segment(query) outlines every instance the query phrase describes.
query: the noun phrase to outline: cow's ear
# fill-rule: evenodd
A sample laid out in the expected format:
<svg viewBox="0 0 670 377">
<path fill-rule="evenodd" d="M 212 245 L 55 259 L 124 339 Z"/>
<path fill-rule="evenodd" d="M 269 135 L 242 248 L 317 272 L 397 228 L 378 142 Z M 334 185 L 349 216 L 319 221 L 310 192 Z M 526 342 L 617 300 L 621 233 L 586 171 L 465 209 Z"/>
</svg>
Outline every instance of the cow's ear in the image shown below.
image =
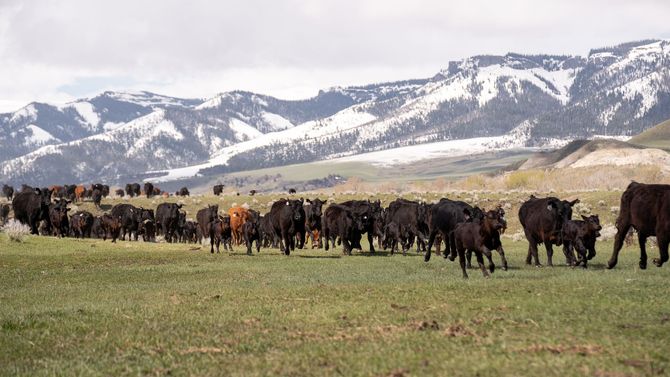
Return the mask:
<svg viewBox="0 0 670 377">
<path fill-rule="evenodd" d="M 469 209 L 465 208 L 463 211 L 464 216 L 466 221 L 468 221 L 471 217 L 471 211 L 470 213 Z"/>
<path fill-rule="evenodd" d="M 578 199 L 576 199 L 570 202 L 569 203 L 571 207 L 580 202 L 580 200 Z"/>
<path fill-rule="evenodd" d="M 305 201 L 310 204 L 312 203 L 310 199 L 308 197 Z"/>
</svg>

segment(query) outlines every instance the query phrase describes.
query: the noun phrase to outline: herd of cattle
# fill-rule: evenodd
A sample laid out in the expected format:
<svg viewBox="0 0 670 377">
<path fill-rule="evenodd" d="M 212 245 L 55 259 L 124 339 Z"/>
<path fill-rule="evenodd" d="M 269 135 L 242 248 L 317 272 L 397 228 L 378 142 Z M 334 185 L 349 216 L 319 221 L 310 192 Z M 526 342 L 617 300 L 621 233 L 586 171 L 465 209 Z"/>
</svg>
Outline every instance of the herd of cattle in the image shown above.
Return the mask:
<svg viewBox="0 0 670 377">
<path fill-rule="evenodd" d="M 203 239 L 210 238 L 210 253 L 218 252 L 221 244 L 227 250 L 235 245 L 245 245 L 248 255 L 254 246 L 258 253 L 261 247 L 279 248 L 286 255 L 297 248 L 302 249 L 309 239 L 312 248 L 328 248 L 341 245 L 345 254 L 351 255 L 353 249 L 362 249 L 361 242 L 363 235 L 367 236 L 370 252 L 375 253 L 375 244 L 394 253 L 400 248 L 404 255 L 415 243 L 418 251 L 425 251 L 424 260 L 429 262 L 433 246 L 439 254 L 442 242 L 446 245 L 444 257 L 453 261 L 457 256 L 465 279 L 473 252 L 484 277 L 495 269 L 491 251 L 497 250 L 504 270 L 508 267 L 501 239 L 507 225 L 503 208 L 499 206 L 487 211 L 464 202 L 444 198 L 433 205 L 399 198 L 383 208 L 380 201 L 354 200 L 328 205 L 320 199 L 281 199 L 273 203 L 269 212 L 263 215 L 253 209 L 234 207 L 221 215 L 217 204 L 198 210 L 195 221 L 188 221 L 181 205 L 174 203 L 160 203 L 155 210 L 136 207 L 130 204 L 116 204 L 108 213 L 98 216 L 79 210 L 68 217 L 68 204 L 88 196 L 99 206 L 100 198 L 109 194 L 109 186 L 95 184 L 81 190 L 82 186 L 51 187 L 42 189 L 25 186 L 15 196 L 12 188 L 5 185 L 2 191 L 12 203 L 15 219 L 29 226 L 33 234 L 47 234 L 59 236 L 110 238 L 114 243 L 117 238 L 132 240 L 156 241 L 156 235 L 162 235 L 166 242 L 181 242 L 202 243 Z M 572 221 L 572 208 L 579 200 L 568 201 L 553 197 L 539 198 L 532 196 L 520 206 L 518 216 L 529 244 L 526 263 L 540 266 L 537 245 L 544 244 L 547 254 L 547 264 L 552 266 L 553 246 L 562 246 L 567 265 L 585 267 L 596 254 L 595 245 L 601 227 L 597 214 Z M 632 182 L 622 195 L 613 252 L 607 268 L 613 268 L 628 231 L 632 228 L 637 230 L 641 252 L 639 268 L 646 269 L 647 259 L 645 244 L 647 237 L 656 236 L 661 256 L 652 261 L 659 267 L 668 260 L 668 246 L 670 242 L 670 185 L 644 184 Z M 124 193 L 131 196 L 140 195 L 140 184 L 128 184 Z M 145 195 L 160 195 L 161 191 L 146 183 L 143 191 Z M 7 218 L 9 206 L 4 204 L 0 209 L 0 216 Z M 189 195 L 184 187 L 176 195 Z M 220 195 L 222 187 L 216 185 L 214 192 Z M 484 257 L 488 258 L 488 267 L 484 262 Z"/>
</svg>

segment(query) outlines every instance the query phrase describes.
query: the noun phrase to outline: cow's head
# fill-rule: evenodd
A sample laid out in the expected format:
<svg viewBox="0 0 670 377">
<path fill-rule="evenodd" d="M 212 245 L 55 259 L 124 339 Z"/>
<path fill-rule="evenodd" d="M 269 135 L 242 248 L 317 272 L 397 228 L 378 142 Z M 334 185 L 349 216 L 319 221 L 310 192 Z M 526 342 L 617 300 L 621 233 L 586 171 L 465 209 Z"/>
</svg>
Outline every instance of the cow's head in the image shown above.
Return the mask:
<svg viewBox="0 0 670 377">
<path fill-rule="evenodd" d="M 599 231 L 602 230 L 602 225 L 601 227 L 598 215 L 592 215 L 587 217 L 582 215 L 581 217 L 586 224 L 589 232 L 593 234 L 597 237 L 601 235 Z"/>
</svg>

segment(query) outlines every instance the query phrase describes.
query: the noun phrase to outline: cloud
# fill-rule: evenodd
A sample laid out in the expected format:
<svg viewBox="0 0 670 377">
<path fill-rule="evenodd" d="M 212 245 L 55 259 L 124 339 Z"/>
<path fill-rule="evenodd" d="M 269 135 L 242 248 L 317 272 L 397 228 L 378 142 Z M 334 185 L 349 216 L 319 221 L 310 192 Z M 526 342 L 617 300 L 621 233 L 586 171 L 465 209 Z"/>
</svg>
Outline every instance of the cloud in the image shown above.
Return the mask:
<svg viewBox="0 0 670 377">
<path fill-rule="evenodd" d="M 431 76 L 450 61 L 484 53 L 503 54 L 507 52 L 584 54 L 591 48 L 638 39 L 668 36 L 670 32 L 666 18 L 670 11 L 670 1 L 532 1 L 528 0 L 451 2 L 422 0 L 413 1 L 299 0 L 269 1 L 180 1 L 172 0 L 95 2 L 71 0 L 34 2 L 5 0 L 0 7 L 0 101 L 61 100 L 94 94 L 105 89 L 146 89 L 174 95 L 203 97 L 238 88 L 291 97 L 309 95 L 326 86 Z"/>
</svg>

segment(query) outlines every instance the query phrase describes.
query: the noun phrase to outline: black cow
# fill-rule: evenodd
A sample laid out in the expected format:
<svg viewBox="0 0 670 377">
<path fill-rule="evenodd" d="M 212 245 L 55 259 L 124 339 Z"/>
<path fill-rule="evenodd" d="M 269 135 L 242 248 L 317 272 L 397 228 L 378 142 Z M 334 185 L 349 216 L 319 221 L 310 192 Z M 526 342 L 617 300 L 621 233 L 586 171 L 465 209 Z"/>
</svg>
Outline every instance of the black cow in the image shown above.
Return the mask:
<svg viewBox="0 0 670 377">
<path fill-rule="evenodd" d="M 257 190 L 253 189 L 251 190 L 250 190 L 249 194 L 250 196 L 254 196 L 257 192 Z"/>
<path fill-rule="evenodd" d="M 4 184 L 2 190 L 3 195 L 7 198 L 8 201 L 12 201 L 14 193 L 14 189 L 13 187 L 6 184 Z"/>
<path fill-rule="evenodd" d="M 58 200 L 49 206 L 49 217 L 51 228 L 52 235 L 60 238 L 69 234 L 69 220 L 67 212 L 70 210 L 67 206 L 68 202 L 65 200 Z"/>
<path fill-rule="evenodd" d="M 190 193 L 187 187 L 182 187 L 174 194 L 177 196 L 190 196 Z"/>
<path fill-rule="evenodd" d="M 10 210 L 10 206 L 7 204 L 3 204 L 1 205 L 0 206 L 0 224 L 3 225 L 6 223 L 9 215 Z"/>
<path fill-rule="evenodd" d="M 291 195 L 296 194 L 296 189 L 294 188 L 290 188 L 288 191 L 289 194 Z"/>
<path fill-rule="evenodd" d="M 428 241 L 427 233 L 428 235 L 428 211 L 429 207 L 426 204 L 399 198 L 390 203 L 386 215 L 385 223 L 395 222 L 406 228 L 409 233 L 411 238 L 417 237 L 419 243 Z"/>
<path fill-rule="evenodd" d="M 259 221 L 263 247 L 279 248 L 279 237 L 275 233 L 274 229 L 271 222 L 271 218 L 268 213 L 264 216 L 261 216 Z"/>
<path fill-rule="evenodd" d="M 108 197 L 110 193 L 110 187 L 107 185 L 102 185 L 101 192 L 103 197 Z"/>
<path fill-rule="evenodd" d="M 273 229 L 276 236 L 280 237 L 279 244 L 281 250 L 287 255 L 296 247 L 295 243 L 296 235 L 298 235 L 299 244 L 297 245 L 298 249 L 302 249 L 304 245 L 305 235 L 305 214 L 302 200 L 295 200 L 281 199 L 272 205 L 271 209 L 268 215 Z"/>
<path fill-rule="evenodd" d="M 51 192 L 48 190 L 44 191 L 40 189 L 34 189 L 30 188 L 17 194 L 13 197 L 12 204 L 15 219 L 26 225 L 30 226 L 32 234 L 38 234 L 38 228 L 40 221 L 49 222 L 49 206 L 51 202 Z"/>
<path fill-rule="evenodd" d="M 247 255 L 252 255 L 252 245 L 254 241 L 256 243 L 256 247 L 257 253 L 260 252 L 261 235 L 260 226 L 260 217 L 258 212 L 249 209 L 249 216 L 246 222 L 242 226 L 242 233 L 247 249 Z"/>
<path fill-rule="evenodd" d="M 64 192 L 64 198 L 73 202 L 76 201 L 76 193 L 75 191 L 77 187 L 77 185 L 67 185 L 67 184 L 63 186 Z"/>
<path fill-rule="evenodd" d="M 367 233 L 367 236 L 370 247 L 370 252 L 375 253 L 374 242 L 374 236 L 381 236 L 381 230 L 375 228 L 375 221 L 382 216 L 382 211 L 383 211 L 380 200 L 372 202 L 368 200 L 351 200 L 339 204 L 349 207 L 359 218 L 366 218 L 363 222 L 364 229 L 362 232 L 353 234 L 352 245 L 353 248 L 362 249 L 360 242 L 363 233 Z"/>
<path fill-rule="evenodd" d="M 127 195 L 132 198 L 132 197 L 139 196 L 141 192 L 140 186 L 139 183 L 132 183 L 126 185 L 125 190 Z"/>
<path fill-rule="evenodd" d="M 325 250 L 329 250 L 329 244 L 332 242 L 334 249 L 336 239 L 339 238 L 343 246 L 343 254 L 352 255 L 352 241 L 362 233 L 365 228 L 365 224 L 369 221 L 367 213 L 360 215 L 354 211 L 351 207 L 342 205 L 331 205 L 324 211 L 322 235 L 324 242 Z"/>
<path fill-rule="evenodd" d="M 479 265 L 484 277 L 489 277 L 489 272 L 486 270 L 483 259 L 484 254 L 489 261 L 489 269 L 491 273 L 495 271 L 495 266 L 493 262 L 490 249 L 487 245 L 493 244 L 496 237 L 499 237 L 500 231 L 503 227 L 503 223 L 500 218 L 499 212 L 493 210 L 485 213 L 483 218 L 479 221 L 465 222 L 459 224 L 453 232 L 459 259 L 464 278 L 468 278 L 466 270 L 465 252 L 470 251 L 475 253 Z"/>
<path fill-rule="evenodd" d="M 563 246 L 564 253 L 569 265 L 578 266 L 582 263 L 584 268 L 587 268 L 587 261 L 592 259 L 596 254 L 595 246 L 596 238 L 601 235 L 599 232 L 602 228 L 600 224 L 598 215 L 593 215 L 588 217 L 582 215 L 582 220 L 569 220 L 564 223 L 562 228 Z M 573 253 L 573 249 L 576 250 L 579 258 L 576 259 Z"/>
<path fill-rule="evenodd" d="M 115 192 L 115 194 L 119 197 L 123 198 L 125 194 L 124 190 L 122 189 L 116 189 Z"/>
<path fill-rule="evenodd" d="M 112 243 L 115 243 L 120 234 L 123 225 L 121 217 L 110 214 L 103 214 L 100 218 L 100 222 L 102 233 L 103 241 L 107 239 L 108 235 L 112 239 Z"/>
<path fill-rule="evenodd" d="M 541 266 L 538 255 L 537 244 L 544 243 L 547 253 L 547 265 L 553 266 L 552 258 L 553 256 L 553 250 L 552 245 L 562 246 L 562 228 L 564 223 L 572 218 L 572 207 L 580 200 L 569 201 L 561 200 L 555 197 L 539 198 L 532 196 L 530 199 L 522 204 L 519 210 L 519 220 L 524 230 L 524 233 L 529 243 L 528 254 L 526 260 L 526 264 L 531 264 L 531 257 L 533 258 L 536 266 Z"/>
<path fill-rule="evenodd" d="M 179 223 L 181 204 L 171 203 L 162 203 L 157 206 L 156 213 L 156 226 L 160 228 L 161 233 L 164 235 L 166 242 L 172 242 L 178 239 L 174 237 L 178 235 Z"/>
<path fill-rule="evenodd" d="M 507 223 L 505 217 L 505 213 L 504 209 L 500 205 L 494 210 L 497 212 L 499 220 L 503 226 L 497 234 L 493 234 L 491 238 L 486 240 L 489 242 L 485 246 L 490 250 L 496 250 L 501 257 L 502 267 L 503 271 L 507 271 L 508 267 L 508 262 L 507 262 L 501 240 L 501 234 L 505 231 L 507 227 Z M 466 260 L 467 268 L 472 268 L 471 261 L 472 251 L 468 250 L 466 254 Z M 480 221 L 483 217 L 483 212 L 477 207 L 474 209 L 481 211 L 481 216 L 478 211 L 472 221 Z"/>
<path fill-rule="evenodd" d="M 429 216 L 429 235 L 427 252 L 424 257 L 424 261 L 429 261 L 431 256 L 432 248 L 435 242 L 438 233 L 444 241 L 446 246 L 444 256 L 445 258 L 449 257 L 453 261 L 457 255 L 456 245 L 453 232 L 458 224 L 477 218 L 479 219 L 483 217 L 483 212 L 478 208 L 472 206 L 462 201 L 454 201 L 443 197 L 438 203 L 434 204 L 431 208 Z"/>
<path fill-rule="evenodd" d="M 307 199 L 304 205 L 305 215 L 305 229 L 307 234 L 311 240 L 312 248 L 316 247 L 321 248 L 322 246 L 322 242 L 319 233 L 321 230 L 322 216 L 323 214 L 322 209 L 324 202 L 318 198 L 313 200 Z"/>
<path fill-rule="evenodd" d="M 150 198 L 154 196 L 154 187 L 152 183 L 148 182 L 147 181 L 144 185 L 144 192 L 147 198 Z"/>
<path fill-rule="evenodd" d="M 82 238 L 91 237 L 92 229 L 94 221 L 94 216 L 90 212 L 84 211 L 76 211 L 70 218 L 70 222 L 71 234 L 76 238 Z"/>
<path fill-rule="evenodd" d="M 209 205 L 209 206 L 198 211 L 196 215 L 196 219 L 198 224 L 199 233 L 198 238 L 198 242 L 202 244 L 202 238 L 210 235 L 210 223 L 214 221 L 218 218 L 218 205 Z"/>
<path fill-rule="evenodd" d="M 607 266 L 610 270 L 616 266 L 618 259 L 618 255 L 628 232 L 631 227 L 637 231 L 640 248 L 640 258 L 639 265 L 641 269 L 646 269 L 647 264 L 646 239 L 651 236 L 656 236 L 660 254 L 660 258 L 654 258 L 652 262 L 659 268 L 669 259 L 668 250 L 670 242 L 670 185 L 654 184 L 647 184 L 632 182 L 621 196 L 620 212 L 616 222 L 617 231 L 612 254 Z"/>
<path fill-rule="evenodd" d="M 23 184 L 22 183 L 20 192 L 30 192 L 35 191 L 35 188 L 26 184 Z"/>
<path fill-rule="evenodd" d="M 230 217 L 226 215 L 222 217 L 217 216 L 214 220 L 209 223 L 209 232 L 208 232 L 210 240 L 210 252 L 214 254 L 214 245 L 216 245 L 216 252 L 219 253 L 219 249 L 220 243 L 223 243 L 225 251 L 232 251 L 232 234 L 230 224 Z"/>
<path fill-rule="evenodd" d="M 224 185 L 222 184 L 218 184 L 213 186 L 213 194 L 217 196 L 219 196 L 223 191 Z"/>
<path fill-rule="evenodd" d="M 156 242 L 156 225 L 154 221 L 149 219 L 146 219 L 139 223 L 138 228 L 138 234 L 141 235 L 144 242 Z"/>
<path fill-rule="evenodd" d="M 147 220 L 155 221 L 153 210 L 150 210 L 142 208 L 138 208 L 129 204 L 117 204 L 112 208 L 111 213 L 112 216 L 120 219 L 121 223 L 121 239 L 124 240 L 127 233 L 130 241 L 133 234 L 136 242 L 139 237 L 138 231 L 139 229 L 139 225 L 142 221 Z"/>
<path fill-rule="evenodd" d="M 384 226 L 383 233 L 384 234 L 382 243 L 382 247 L 386 249 L 390 248 L 392 256 L 397 249 L 398 244 L 400 244 L 404 255 L 406 255 L 406 251 L 409 247 L 409 241 L 410 235 L 405 228 L 394 222 L 390 222 Z"/>
<path fill-rule="evenodd" d="M 197 234 L 198 224 L 193 221 L 186 221 L 182 229 L 181 237 L 180 238 L 181 242 L 188 243 L 193 243 L 197 242 Z"/>
<path fill-rule="evenodd" d="M 95 188 L 92 192 L 91 196 L 94 204 L 97 209 L 100 209 L 100 206 L 103 195 L 101 190 L 97 188 Z"/>
</svg>

